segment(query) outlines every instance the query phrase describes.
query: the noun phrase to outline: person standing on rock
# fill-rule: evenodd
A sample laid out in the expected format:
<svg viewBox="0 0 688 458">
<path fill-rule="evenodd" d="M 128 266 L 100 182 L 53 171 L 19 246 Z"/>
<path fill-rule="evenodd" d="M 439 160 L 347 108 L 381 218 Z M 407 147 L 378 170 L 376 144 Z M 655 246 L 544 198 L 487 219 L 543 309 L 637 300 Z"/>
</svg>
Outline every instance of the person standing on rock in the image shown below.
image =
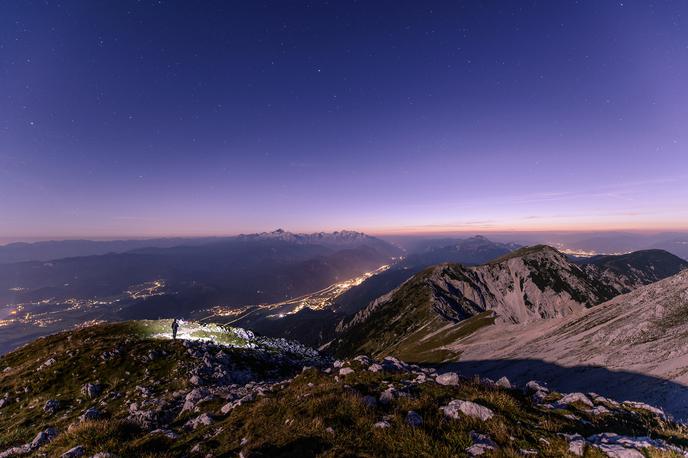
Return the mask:
<svg viewBox="0 0 688 458">
<path fill-rule="evenodd" d="M 172 323 L 171 326 L 172 330 L 173 340 L 176 340 L 177 331 L 178 331 L 179 324 L 176 318 L 174 318 Z"/>
</svg>

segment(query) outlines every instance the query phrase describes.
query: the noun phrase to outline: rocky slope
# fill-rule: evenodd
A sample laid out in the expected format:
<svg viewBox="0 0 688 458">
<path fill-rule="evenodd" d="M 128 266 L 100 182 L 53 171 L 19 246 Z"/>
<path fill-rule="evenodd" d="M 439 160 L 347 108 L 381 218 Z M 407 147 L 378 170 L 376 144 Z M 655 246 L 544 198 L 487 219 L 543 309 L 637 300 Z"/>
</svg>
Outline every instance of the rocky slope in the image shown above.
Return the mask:
<svg viewBox="0 0 688 458">
<path fill-rule="evenodd" d="M 513 386 L 508 380 L 468 379 L 452 372 L 439 373 L 435 368 L 410 365 L 392 357 L 376 362 L 364 356 L 333 362 L 299 345 L 285 341 L 258 338 L 241 330 L 183 324 L 183 340 L 171 341 L 165 332 L 170 322 L 130 322 L 85 328 L 40 339 L 0 358 L 0 457 L 19 456 L 165 457 L 264 456 L 525 456 L 654 456 L 687 456 L 683 447 L 688 441 L 688 431 L 656 408 L 638 403 L 616 401 L 590 393 L 557 393 L 534 381 L 522 386 Z"/>
<path fill-rule="evenodd" d="M 480 328 L 493 323 L 521 324 L 567 316 L 608 300 L 640 284 L 677 272 L 683 264 L 656 262 L 657 266 L 647 263 L 649 258 L 658 258 L 656 254 L 615 259 L 611 257 L 597 260 L 595 264 L 579 265 L 571 262 L 561 253 L 550 247 L 541 245 L 517 250 L 487 264 L 474 267 L 452 264 L 444 264 L 428 269 L 409 280 L 397 289 L 375 300 L 338 329 L 339 334 L 332 347 L 341 355 L 369 352 L 376 355 L 394 355 L 418 362 L 438 362 L 455 358 L 457 353 L 448 349 L 447 345 L 465 337 Z"/>
<path fill-rule="evenodd" d="M 625 396 L 632 391 L 636 397 L 655 403 L 668 406 L 673 413 L 688 418 L 688 327 L 688 270 L 676 275 L 620 296 L 593 308 L 558 320 L 512 327 L 500 326 L 483 330 L 463 341 L 450 346 L 453 351 L 460 352 L 466 368 L 480 373 L 528 373 L 540 366 L 539 375 L 557 386 L 579 389 L 593 383 L 603 387 L 610 395 Z M 566 375 L 573 366 L 577 368 L 578 376 L 572 380 Z M 655 378 L 640 380 L 632 374 L 642 374 Z M 607 372 L 598 371 L 599 366 L 606 368 Z"/>
</svg>

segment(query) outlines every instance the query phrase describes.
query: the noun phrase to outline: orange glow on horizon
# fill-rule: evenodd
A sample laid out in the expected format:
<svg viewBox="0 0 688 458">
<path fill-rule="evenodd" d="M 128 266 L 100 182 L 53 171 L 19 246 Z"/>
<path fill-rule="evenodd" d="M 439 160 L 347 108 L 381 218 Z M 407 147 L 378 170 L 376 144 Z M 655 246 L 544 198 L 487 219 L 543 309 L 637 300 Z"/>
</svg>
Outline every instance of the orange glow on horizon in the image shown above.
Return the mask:
<svg viewBox="0 0 688 458">
<path fill-rule="evenodd" d="M 561 233 L 580 232 L 633 232 L 637 233 L 688 232 L 688 222 L 648 222 L 644 224 L 632 224 L 620 222 L 609 224 L 571 221 L 567 223 L 551 224 L 502 224 L 497 222 L 493 225 L 451 224 L 383 226 L 359 226 L 355 225 L 339 227 L 328 226 L 324 227 L 302 227 L 294 228 L 284 227 L 285 231 L 296 233 L 330 232 L 345 230 L 356 230 L 373 236 L 416 235 L 485 234 L 494 233 L 546 233 L 557 232 Z M 106 241 L 111 240 L 165 238 L 227 237 L 251 233 L 272 232 L 275 228 L 257 229 L 248 231 L 222 230 L 159 233 L 153 232 L 145 233 L 110 235 L 84 235 L 64 234 L 5 237 L 0 238 L 0 245 L 17 241 L 26 241 L 30 242 L 50 240 L 65 240 L 82 239 Z"/>
</svg>

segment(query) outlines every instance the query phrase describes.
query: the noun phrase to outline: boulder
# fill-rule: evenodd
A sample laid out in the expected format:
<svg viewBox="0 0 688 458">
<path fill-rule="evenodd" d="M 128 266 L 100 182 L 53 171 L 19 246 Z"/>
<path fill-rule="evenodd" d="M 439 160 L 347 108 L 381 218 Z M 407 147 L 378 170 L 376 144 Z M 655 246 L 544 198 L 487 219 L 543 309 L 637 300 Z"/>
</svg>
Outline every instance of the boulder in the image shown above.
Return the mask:
<svg viewBox="0 0 688 458">
<path fill-rule="evenodd" d="M 87 383 L 81 387 L 81 391 L 82 395 L 86 396 L 87 398 L 92 399 L 96 398 L 102 391 L 102 385 L 98 384 Z"/>
<path fill-rule="evenodd" d="M 382 363 L 382 367 L 387 371 L 394 372 L 399 372 L 408 371 L 409 369 L 408 365 L 402 361 L 394 357 L 388 356 L 383 359 Z"/>
<path fill-rule="evenodd" d="M 660 439 L 653 439 L 645 436 L 637 437 L 619 435 L 614 433 L 602 433 L 588 437 L 587 440 L 608 456 L 615 458 L 639 458 L 644 457 L 642 450 L 650 449 L 669 450 L 666 443 Z"/>
<path fill-rule="evenodd" d="M 57 400 L 47 400 L 43 407 L 44 412 L 45 412 L 52 415 L 53 414 L 59 410 L 60 406 L 60 402 Z"/>
<path fill-rule="evenodd" d="M 56 359 L 51 357 L 52 358 L 49 358 L 40 365 L 37 370 L 40 371 L 53 365 L 56 363 Z"/>
<path fill-rule="evenodd" d="M 181 412 L 192 411 L 200 401 L 208 397 L 209 393 L 207 389 L 202 387 L 198 387 L 193 389 L 188 393 L 186 394 L 184 403 Z"/>
<path fill-rule="evenodd" d="M 646 456 L 639 451 L 635 449 L 626 448 L 620 445 L 614 444 L 596 444 L 595 447 L 602 451 L 605 455 L 611 458 L 643 458 Z"/>
<path fill-rule="evenodd" d="M 357 361 L 364 366 L 369 366 L 371 363 L 371 361 L 369 357 L 365 355 L 359 355 L 355 357 L 354 360 Z"/>
<path fill-rule="evenodd" d="M 34 438 L 30 444 L 31 449 L 36 449 L 49 442 L 57 435 L 57 431 L 53 428 L 47 428 L 47 429 L 38 433 Z"/>
<path fill-rule="evenodd" d="M 348 375 L 354 372 L 354 371 L 352 368 L 348 367 L 341 367 L 339 371 L 339 375 L 344 376 Z"/>
<path fill-rule="evenodd" d="M 568 451 L 572 454 L 578 456 L 583 456 L 585 448 L 586 442 L 584 438 L 579 434 L 564 434 L 564 436 L 568 442 Z"/>
<path fill-rule="evenodd" d="M 420 384 L 424 383 L 427 381 L 427 377 L 425 373 L 421 372 L 422 373 L 417 374 L 416 378 L 411 381 L 411 383 Z"/>
<path fill-rule="evenodd" d="M 484 421 L 491 419 L 495 415 L 491 409 L 469 401 L 457 400 L 452 400 L 448 405 L 440 408 L 444 413 L 444 415 L 454 419 L 460 419 L 461 414 Z"/>
<path fill-rule="evenodd" d="M 184 426 L 186 429 L 195 430 L 202 426 L 207 426 L 213 423 L 212 417 L 206 413 L 204 413 L 193 419 L 188 421 Z"/>
<path fill-rule="evenodd" d="M 585 394 L 579 392 L 570 393 L 565 395 L 560 399 L 558 400 L 557 404 L 560 406 L 568 406 L 569 404 L 578 403 L 583 404 L 587 406 L 592 408 L 594 404 Z"/>
<path fill-rule="evenodd" d="M 388 388 L 388 389 L 382 392 L 379 398 L 380 403 L 385 405 L 388 404 L 394 399 L 396 390 L 393 388 Z"/>
<path fill-rule="evenodd" d="M 465 450 L 469 456 L 479 456 L 496 449 L 497 445 L 489 436 L 472 431 L 471 430 L 470 435 L 473 444 Z"/>
<path fill-rule="evenodd" d="M 408 411 L 405 420 L 407 424 L 413 427 L 417 427 L 421 426 L 423 422 L 422 418 L 419 414 L 414 411 Z"/>
<path fill-rule="evenodd" d="M 90 421 L 97 420 L 101 418 L 101 413 L 97 408 L 93 407 L 89 408 L 79 417 L 80 421 Z"/>
<path fill-rule="evenodd" d="M 588 396 L 597 404 L 604 404 L 612 407 L 613 408 L 617 408 L 621 406 L 621 404 L 613 399 L 607 398 L 595 393 L 588 393 Z"/>
<path fill-rule="evenodd" d="M 496 385 L 503 388 L 510 389 L 512 388 L 512 384 L 510 382 L 508 378 L 503 376 L 495 382 Z"/>
<path fill-rule="evenodd" d="M 438 384 L 450 386 L 455 386 L 459 384 L 459 375 L 454 372 L 447 372 L 437 376 L 435 380 Z"/>
<path fill-rule="evenodd" d="M 369 371 L 374 372 L 379 372 L 383 370 L 383 368 L 380 364 L 374 363 L 368 367 L 368 369 Z"/>
<path fill-rule="evenodd" d="M 61 455 L 60 458 L 74 458 L 83 456 L 85 454 L 85 450 L 82 446 L 78 445 L 69 450 Z"/>
<path fill-rule="evenodd" d="M 540 392 L 549 393 L 550 390 L 538 382 L 533 380 L 530 380 L 526 385 L 526 391 L 530 393 L 535 393 Z"/>
<path fill-rule="evenodd" d="M 6 458 L 29 454 L 31 450 L 30 444 L 24 444 L 24 445 L 12 447 L 4 451 L 0 452 L 0 458 Z"/>
</svg>

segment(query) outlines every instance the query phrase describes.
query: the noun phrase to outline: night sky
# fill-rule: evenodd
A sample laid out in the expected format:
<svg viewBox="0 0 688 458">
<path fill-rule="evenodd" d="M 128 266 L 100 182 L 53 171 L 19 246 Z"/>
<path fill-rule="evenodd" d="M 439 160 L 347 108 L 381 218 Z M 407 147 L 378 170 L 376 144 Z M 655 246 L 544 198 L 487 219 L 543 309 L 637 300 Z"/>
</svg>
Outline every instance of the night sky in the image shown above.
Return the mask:
<svg viewBox="0 0 688 458">
<path fill-rule="evenodd" d="M 0 239 L 228 234 L 284 228 L 295 231 L 358 229 L 378 233 L 413 231 L 543 229 L 688 229 L 688 1 L 399 1 L 265 2 L 257 1 L 149 2 L 84 0 L 80 1 L 0 1 Z"/>
</svg>

